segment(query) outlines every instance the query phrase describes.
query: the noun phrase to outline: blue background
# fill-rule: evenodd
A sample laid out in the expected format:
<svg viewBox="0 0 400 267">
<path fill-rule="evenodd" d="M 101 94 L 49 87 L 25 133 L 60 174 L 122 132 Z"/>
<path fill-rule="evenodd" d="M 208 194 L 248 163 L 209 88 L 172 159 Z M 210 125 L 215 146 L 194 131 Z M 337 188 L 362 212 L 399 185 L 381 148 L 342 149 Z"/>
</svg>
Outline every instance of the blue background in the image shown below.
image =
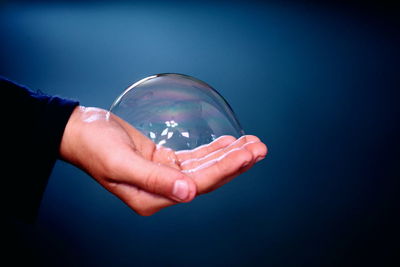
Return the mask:
<svg viewBox="0 0 400 267">
<path fill-rule="evenodd" d="M 20 253 L 32 263 L 56 266 L 234 266 L 264 265 L 279 266 L 330 266 L 371 263 L 383 266 L 394 264 L 399 242 L 395 232 L 397 226 L 399 165 L 399 34 L 395 8 L 387 3 L 373 4 L 361 2 L 330 3 L 283 1 L 257 2 L 113 1 L 5 1 L 0 4 L 0 74 L 27 86 L 51 94 L 79 100 L 82 105 L 109 108 L 114 99 L 133 82 L 156 73 L 173 72 L 191 75 L 208 83 L 223 95 L 234 109 L 246 133 L 258 135 L 269 147 L 269 156 L 248 172 L 216 191 L 198 198 L 191 203 L 174 206 L 149 217 L 138 216 L 78 168 L 61 161 L 56 163 L 43 199 L 37 225 L 20 225 L 21 239 L 28 253 Z"/>
</svg>

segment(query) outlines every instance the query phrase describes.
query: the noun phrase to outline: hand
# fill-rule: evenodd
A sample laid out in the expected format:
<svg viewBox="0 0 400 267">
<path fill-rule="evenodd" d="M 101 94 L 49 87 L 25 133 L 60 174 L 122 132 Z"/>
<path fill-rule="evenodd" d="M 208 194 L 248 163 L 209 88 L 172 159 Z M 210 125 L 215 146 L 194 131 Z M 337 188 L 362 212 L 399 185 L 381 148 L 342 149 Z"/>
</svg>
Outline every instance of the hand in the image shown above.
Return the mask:
<svg viewBox="0 0 400 267">
<path fill-rule="evenodd" d="M 231 136 L 223 136 L 208 144 L 195 149 L 176 152 L 170 149 L 156 145 L 149 139 L 122 119 L 102 109 L 94 108 L 88 108 L 80 106 L 75 109 L 70 118 L 65 129 L 60 148 L 60 157 L 64 160 L 73 164 L 85 171 L 104 187 L 119 198 L 140 215 L 151 215 L 163 208 L 182 202 L 190 202 L 195 196 L 212 191 L 226 183 L 238 175 L 251 168 L 253 164 L 266 156 L 267 148 L 257 137 L 247 135 L 237 139 Z"/>
</svg>

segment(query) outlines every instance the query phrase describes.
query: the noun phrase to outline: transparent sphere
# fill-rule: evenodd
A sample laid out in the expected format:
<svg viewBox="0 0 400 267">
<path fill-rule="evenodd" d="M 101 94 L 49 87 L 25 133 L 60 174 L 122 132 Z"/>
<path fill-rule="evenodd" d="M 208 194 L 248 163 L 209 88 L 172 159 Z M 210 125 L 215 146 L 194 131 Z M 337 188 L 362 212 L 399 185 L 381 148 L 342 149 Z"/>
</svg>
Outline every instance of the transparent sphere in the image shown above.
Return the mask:
<svg viewBox="0 0 400 267">
<path fill-rule="evenodd" d="M 227 101 L 215 90 L 207 84 L 195 78 L 186 75 L 169 73 L 151 76 L 138 81 L 125 90 L 112 104 L 110 111 L 125 120 L 157 144 L 176 150 L 192 149 L 201 145 L 206 144 L 223 135 L 242 136 L 244 132 Z"/>
</svg>

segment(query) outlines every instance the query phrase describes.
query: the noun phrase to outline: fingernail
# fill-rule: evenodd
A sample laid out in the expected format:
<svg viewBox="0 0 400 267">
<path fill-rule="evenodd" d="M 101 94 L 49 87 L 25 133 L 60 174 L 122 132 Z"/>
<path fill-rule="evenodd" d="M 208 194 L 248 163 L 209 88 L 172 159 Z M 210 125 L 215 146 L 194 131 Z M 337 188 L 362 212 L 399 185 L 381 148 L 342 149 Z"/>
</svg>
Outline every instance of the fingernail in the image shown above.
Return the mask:
<svg viewBox="0 0 400 267">
<path fill-rule="evenodd" d="M 262 156 L 258 157 L 257 157 L 255 162 L 257 163 L 258 162 L 264 159 L 266 157 L 260 157 Z"/>
<path fill-rule="evenodd" d="M 177 198 L 181 200 L 186 200 L 190 192 L 189 191 L 189 187 L 188 183 L 184 180 L 177 180 L 174 184 L 173 190 L 172 194 Z"/>
</svg>

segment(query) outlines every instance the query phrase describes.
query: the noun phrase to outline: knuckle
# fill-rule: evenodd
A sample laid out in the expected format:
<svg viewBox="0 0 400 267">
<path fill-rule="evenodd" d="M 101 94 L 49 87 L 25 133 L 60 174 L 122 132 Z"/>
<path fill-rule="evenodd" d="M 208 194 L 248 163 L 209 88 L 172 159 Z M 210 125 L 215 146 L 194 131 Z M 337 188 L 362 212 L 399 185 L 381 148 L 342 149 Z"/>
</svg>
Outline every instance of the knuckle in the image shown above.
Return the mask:
<svg viewBox="0 0 400 267">
<path fill-rule="evenodd" d="M 144 181 L 144 186 L 146 189 L 147 190 L 151 192 L 155 192 L 157 190 L 157 186 L 159 181 L 159 177 L 157 171 L 153 169 L 154 170 L 151 170 L 149 174 Z"/>
</svg>

